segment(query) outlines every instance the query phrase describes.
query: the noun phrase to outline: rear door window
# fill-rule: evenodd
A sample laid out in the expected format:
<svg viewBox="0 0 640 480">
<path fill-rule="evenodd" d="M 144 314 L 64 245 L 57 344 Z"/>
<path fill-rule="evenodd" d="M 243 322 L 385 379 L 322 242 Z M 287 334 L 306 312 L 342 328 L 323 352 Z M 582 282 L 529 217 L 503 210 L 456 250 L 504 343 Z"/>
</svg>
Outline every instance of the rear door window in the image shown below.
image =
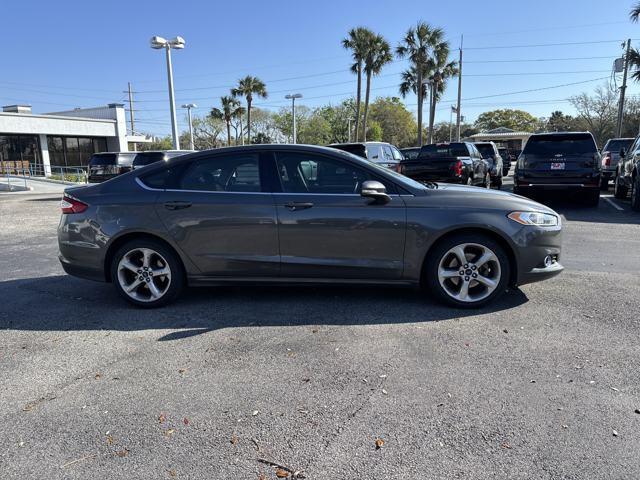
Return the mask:
<svg viewBox="0 0 640 480">
<path fill-rule="evenodd" d="M 259 154 L 221 155 L 194 161 L 184 174 L 178 184 L 178 189 L 184 190 L 201 191 L 236 192 L 261 192 L 261 186 L 259 164 Z"/>
<path fill-rule="evenodd" d="M 559 155 L 566 155 L 564 156 L 591 154 L 596 153 L 597 149 L 594 141 L 591 135 L 551 135 L 547 136 L 534 136 L 530 137 L 522 154 L 529 155 L 552 156 Z"/>
<path fill-rule="evenodd" d="M 165 159 L 165 152 L 143 152 L 138 154 L 133 161 L 133 167 L 139 167 L 151 164 Z"/>
<path fill-rule="evenodd" d="M 491 144 L 476 144 L 475 146 L 479 152 L 483 159 L 489 159 L 496 155 L 495 154 L 493 147 Z"/>
<path fill-rule="evenodd" d="M 419 158 L 438 158 L 449 157 L 470 156 L 466 146 L 462 143 L 451 143 L 453 144 L 433 145 L 427 145 L 422 147 L 419 154 Z"/>
</svg>

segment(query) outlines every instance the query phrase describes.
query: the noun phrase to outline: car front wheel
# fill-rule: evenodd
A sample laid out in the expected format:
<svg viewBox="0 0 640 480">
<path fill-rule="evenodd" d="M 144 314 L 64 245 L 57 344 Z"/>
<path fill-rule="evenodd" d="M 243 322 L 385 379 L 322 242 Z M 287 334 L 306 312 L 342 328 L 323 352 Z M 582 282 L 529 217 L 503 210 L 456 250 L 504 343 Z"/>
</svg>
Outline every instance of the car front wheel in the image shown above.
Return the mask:
<svg viewBox="0 0 640 480">
<path fill-rule="evenodd" d="M 621 185 L 620 181 L 621 183 L 620 177 L 616 175 L 614 179 L 614 197 L 617 199 L 625 199 L 627 195 L 628 191 L 626 186 L 622 185 Z"/>
<path fill-rule="evenodd" d="M 173 301 L 180 293 L 184 285 L 184 274 L 180 261 L 174 252 L 161 243 L 150 239 L 141 239 L 128 242 L 119 249 L 114 256 L 111 265 L 111 278 L 119 294 L 132 304 L 146 308 L 160 307 Z"/>
<path fill-rule="evenodd" d="M 425 283 L 434 296 L 441 301 L 450 305 L 463 308 L 477 308 L 493 301 L 505 292 L 510 273 L 510 266 L 508 257 L 503 247 L 491 238 L 480 234 L 463 234 L 450 237 L 439 243 L 429 255 L 425 269 Z"/>
</svg>

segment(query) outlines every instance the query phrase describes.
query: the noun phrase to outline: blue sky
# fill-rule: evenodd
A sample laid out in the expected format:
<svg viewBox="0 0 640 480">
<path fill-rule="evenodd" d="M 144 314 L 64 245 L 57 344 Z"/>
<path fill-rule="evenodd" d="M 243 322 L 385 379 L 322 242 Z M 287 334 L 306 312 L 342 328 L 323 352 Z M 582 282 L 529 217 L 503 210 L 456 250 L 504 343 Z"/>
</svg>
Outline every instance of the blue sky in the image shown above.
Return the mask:
<svg viewBox="0 0 640 480">
<path fill-rule="evenodd" d="M 164 53 L 148 48 L 151 35 L 183 36 L 188 44 L 184 50 L 173 53 L 177 104 L 195 102 L 199 107 L 195 114 L 205 114 L 243 74 L 257 75 L 266 82 L 270 97 L 255 104 L 274 110 L 289 104 L 283 97 L 288 92 L 303 93 L 301 104 L 313 107 L 328 103 L 338 103 L 355 92 L 355 77 L 348 72 L 349 54 L 339 45 L 349 28 L 362 25 L 384 35 L 395 48 L 408 27 L 420 19 L 445 30 L 456 56 L 460 35 L 464 34 L 463 114 L 471 121 L 481 112 L 496 108 L 521 108 L 541 117 L 556 109 L 573 112 L 566 100 L 571 95 L 591 90 L 611 77 L 612 60 L 622 53 L 620 43 L 625 38 L 640 39 L 640 25 L 628 21 L 628 12 L 634 0 L 540 0 L 533 2 L 499 0 L 438 2 L 418 1 L 254 1 L 235 2 L 205 1 L 88 1 L 63 0 L 59 2 L 3 1 L 3 48 L 0 82 L 0 104 L 31 103 L 37 113 L 123 101 L 128 80 L 134 85 L 138 124 L 136 130 L 159 134 L 169 133 Z M 394 61 L 373 82 L 373 96 L 396 95 L 400 72 L 407 66 L 405 61 Z M 439 106 L 436 120 L 449 120 L 449 107 L 456 98 L 456 81 L 452 81 Z M 415 97 L 404 100 L 410 109 L 415 110 Z M 640 89 L 632 84 L 628 93 L 637 94 Z M 179 119 L 184 128 L 184 114 Z"/>
</svg>

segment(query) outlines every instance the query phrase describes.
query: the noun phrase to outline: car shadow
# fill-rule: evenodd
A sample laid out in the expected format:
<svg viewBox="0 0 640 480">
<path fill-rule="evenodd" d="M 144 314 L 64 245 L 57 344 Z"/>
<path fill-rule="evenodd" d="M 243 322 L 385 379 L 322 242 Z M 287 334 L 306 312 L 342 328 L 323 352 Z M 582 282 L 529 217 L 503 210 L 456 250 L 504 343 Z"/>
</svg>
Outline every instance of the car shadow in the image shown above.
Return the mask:
<svg viewBox="0 0 640 480">
<path fill-rule="evenodd" d="M 370 325 L 444 321 L 507 310 L 528 302 L 526 295 L 518 289 L 512 290 L 489 306 L 472 310 L 446 307 L 430 299 L 428 295 L 418 290 L 386 287 L 315 287 L 259 286 L 196 288 L 188 289 L 178 301 L 163 308 L 150 310 L 131 306 L 117 294 L 112 285 L 82 280 L 66 275 L 8 281 L 0 283 L 0 298 L 4 299 L 0 311 L 0 329 L 35 331 L 67 331 L 100 330 L 131 331 L 155 329 L 178 330 L 160 336 L 159 341 L 179 340 L 215 330 L 242 327 L 290 327 L 314 325 Z"/>
</svg>

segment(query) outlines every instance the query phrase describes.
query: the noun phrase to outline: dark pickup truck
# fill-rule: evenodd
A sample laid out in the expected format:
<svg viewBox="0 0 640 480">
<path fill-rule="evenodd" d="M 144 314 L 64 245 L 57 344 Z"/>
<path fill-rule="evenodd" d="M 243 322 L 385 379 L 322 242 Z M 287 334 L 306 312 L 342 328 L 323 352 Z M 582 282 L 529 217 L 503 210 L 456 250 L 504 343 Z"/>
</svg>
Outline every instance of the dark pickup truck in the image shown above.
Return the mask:
<svg viewBox="0 0 640 480">
<path fill-rule="evenodd" d="M 474 145 L 468 142 L 455 142 L 451 143 L 431 144 L 422 147 L 417 158 L 412 160 L 406 159 L 400 163 L 399 172 L 419 182 L 433 182 L 454 183 L 470 185 L 477 185 L 489 188 L 490 184 L 489 166 Z"/>
</svg>

